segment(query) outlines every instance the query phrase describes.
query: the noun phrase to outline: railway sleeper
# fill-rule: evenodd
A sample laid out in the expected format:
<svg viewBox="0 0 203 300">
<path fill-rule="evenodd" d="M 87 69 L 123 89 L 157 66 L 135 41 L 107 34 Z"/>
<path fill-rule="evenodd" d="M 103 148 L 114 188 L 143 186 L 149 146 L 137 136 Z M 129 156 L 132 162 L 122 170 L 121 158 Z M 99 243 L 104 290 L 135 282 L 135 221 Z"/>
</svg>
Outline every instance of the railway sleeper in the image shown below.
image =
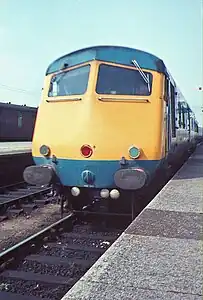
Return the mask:
<svg viewBox="0 0 203 300">
<path fill-rule="evenodd" d="M 2 287 L 2 293 L 6 293 L 5 297 L 0 293 L 4 300 L 38 300 L 39 294 L 43 294 L 45 298 L 54 295 L 57 300 L 62 293 L 73 286 L 107 249 L 118 237 L 122 231 L 117 229 L 112 228 L 104 232 L 102 230 L 96 231 L 86 223 L 82 223 L 77 224 L 76 216 L 72 214 L 63 219 L 63 224 L 60 220 L 40 232 L 25 240 L 23 244 L 19 243 L 18 248 L 14 247 L 9 253 L 5 253 L 2 262 L 6 260 L 10 257 L 12 261 L 2 268 L 0 275 L 0 280 L 6 288 Z M 49 242 L 43 243 L 44 237 L 49 237 Z M 62 227 L 66 232 L 57 234 Z M 27 296 L 20 295 L 22 290 L 22 294 L 27 294 Z M 35 248 L 29 246 L 35 245 Z M 76 223 L 74 226 L 74 220 Z"/>
<path fill-rule="evenodd" d="M 87 237 L 93 240 L 104 240 L 104 239 L 110 242 L 114 242 L 118 236 L 114 235 L 109 235 L 105 236 L 101 234 L 93 234 L 77 233 L 79 234 L 75 233 L 67 232 L 62 234 L 62 238 L 67 238 L 76 239 L 74 240 L 79 239 L 86 239 Z"/>
<path fill-rule="evenodd" d="M 7 215 L 3 215 L 1 216 L 0 217 L 0 222 L 2 222 L 8 219 L 8 216 Z"/>
<path fill-rule="evenodd" d="M 25 260 L 35 262 L 37 262 L 41 264 L 56 265 L 64 265 L 69 266 L 73 264 L 76 265 L 80 265 L 86 268 L 90 267 L 93 263 L 95 261 L 92 261 L 84 259 L 69 258 L 65 258 L 54 256 L 42 255 L 36 254 L 32 254 L 34 255 L 27 256 L 25 259 Z"/>
<path fill-rule="evenodd" d="M 68 244 L 64 246 L 63 244 L 53 243 L 48 243 L 46 246 L 49 248 L 54 248 L 61 249 L 69 251 L 69 250 L 72 251 L 72 250 L 77 251 L 90 252 L 94 252 L 100 254 L 104 253 L 106 249 L 93 247 L 89 246 L 83 246 L 81 249 L 81 246 L 76 244 Z"/>
<path fill-rule="evenodd" d="M 50 203 L 50 199 L 46 198 L 48 199 L 39 199 L 35 200 L 35 203 L 39 205 L 45 205 Z"/>
<path fill-rule="evenodd" d="M 23 208 L 18 208 L 20 209 L 14 208 L 12 208 L 8 210 L 8 214 L 14 216 L 12 215 L 19 216 L 21 214 L 25 213 L 24 212 Z"/>
<path fill-rule="evenodd" d="M 79 278 L 71 278 L 62 276 L 58 276 L 43 274 L 36 273 L 29 271 L 30 272 L 12 270 L 8 270 L 1 273 L 2 280 L 3 279 L 14 279 L 26 281 L 32 281 L 40 283 L 60 285 L 71 285 L 75 283 L 78 279 Z"/>
<path fill-rule="evenodd" d="M 23 209 L 36 209 L 38 207 L 37 204 L 33 203 L 25 203 L 27 204 L 23 204 L 21 205 Z"/>
<path fill-rule="evenodd" d="M 41 299 L 43 298 L 34 296 L 28 295 L 30 296 L 26 295 L 18 294 L 10 292 L 8 292 L 0 291 L 0 299 L 5 300 L 43 300 Z M 45 300 L 49 300 L 51 299 L 45 298 L 42 299 Z"/>
</svg>

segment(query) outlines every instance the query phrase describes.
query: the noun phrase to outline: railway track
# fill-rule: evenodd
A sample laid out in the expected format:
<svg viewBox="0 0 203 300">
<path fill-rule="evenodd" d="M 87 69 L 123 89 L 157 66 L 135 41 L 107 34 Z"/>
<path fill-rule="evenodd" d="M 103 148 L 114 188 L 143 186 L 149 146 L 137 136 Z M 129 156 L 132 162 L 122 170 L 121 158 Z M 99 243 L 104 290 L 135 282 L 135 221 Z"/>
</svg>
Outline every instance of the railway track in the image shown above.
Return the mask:
<svg viewBox="0 0 203 300">
<path fill-rule="evenodd" d="M 105 213 L 88 212 L 84 213 L 73 211 L 55 223 L 49 226 L 37 233 L 25 239 L 21 242 L 0 253 L 0 299 L 5 300 L 59 300 L 84 274 L 109 247 L 118 237 L 131 221 L 130 215 L 113 214 L 108 216 L 108 220 L 117 219 L 121 227 L 113 226 L 110 227 L 108 222 L 103 224 L 101 220 L 106 218 Z M 38 195 L 46 195 L 44 199 L 45 200 L 50 189 L 44 188 L 40 190 L 34 187 L 25 186 L 23 182 L 18 188 L 10 187 L 6 189 L 10 191 L 13 201 L 13 196 L 18 194 L 21 205 L 26 203 L 22 199 L 38 199 Z M 186 161 L 186 156 L 179 165 L 175 166 L 173 171 L 170 171 L 171 175 Z M 158 186 L 161 185 L 170 178 L 164 178 L 158 183 L 153 183 Z M 151 200 L 154 196 L 153 193 L 158 193 L 159 186 L 155 191 L 150 190 Z M 97 228 L 93 227 L 96 219 Z M 109 228 L 104 226 L 108 224 Z M 17 193 L 12 194 L 15 190 Z M 125 219 L 125 222 L 120 221 Z"/>
<path fill-rule="evenodd" d="M 37 187 L 29 185 L 24 182 L 19 183 L 10 185 L 2 187 L 0 187 L 0 222 L 8 218 L 24 213 L 30 213 L 34 209 L 38 207 L 42 206 L 50 202 L 52 198 L 49 197 L 49 193 L 51 192 L 51 187 Z"/>
<path fill-rule="evenodd" d="M 97 224 L 95 229 L 92 223 L 83 222 L 79 222 L 74 212 L 70 214 L 48 227 L 5 251 L 0 254 L 0 299 L 5 300 L 39 300 L 43 299 L 50 300 L 59 300 L 84 274 L 108 248 L 118 237 L 121 233 L 123 229 L 111 229 L 107 228 L 103 229 Z"/>
</svg>

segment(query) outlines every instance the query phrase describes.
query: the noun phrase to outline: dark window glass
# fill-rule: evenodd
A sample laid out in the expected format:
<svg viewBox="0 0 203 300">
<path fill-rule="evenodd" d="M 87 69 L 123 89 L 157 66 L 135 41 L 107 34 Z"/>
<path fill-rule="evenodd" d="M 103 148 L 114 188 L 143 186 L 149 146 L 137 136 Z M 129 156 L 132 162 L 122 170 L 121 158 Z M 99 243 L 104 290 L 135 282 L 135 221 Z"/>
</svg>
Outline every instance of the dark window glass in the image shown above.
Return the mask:
<svg viewBox="0 0 203 300">
<path fill-rule="evenodd" d="M 186 126 L 186 122 L 185 115 L 184 108 L 182 105 L 182 111 L 183 123 L 183 127 L 185 130 Z"/>
<path fill-rule="evenodd" d="M 191 119 L 190 115 L 190 112 L 188 107 L 187 110 L 187 120 L 188 130 L 190 133 L 191 129 L 191 124 L 190 117 Z"/>
<path fill-rule="evenodd" d="M 85 66 L 81 67 L 78 68 L 63 72 L 52 77 L 50 84 L 50 87 L 48 95 L 50 97 L 64 96 L 75 95 L 81 95 L 85 93 L 87 88 L 89 76 L 90 69 L 90 65 Z"/>
<path fill-rule="evenodd" d="M 190 124 L 191 122 L 190 127 L 193 132 L 194 130 L 194 120 L 192 116 L 190 118 Z"/>
<path fill-rule="evenodd" d="M 182 128 L 182 112 L 181 114 L 182 111 L 181 104 L 182 103 L 178 102 L 178 108 L 179 122 L 179 127 Z"/>
<path fill-rule="evenodd" d="M 165 77 L 165 96 L 166 106 L 168 106 L 169 98 L 169 90 L 168 85 L 169 87 L 169 82 L 168 78 Z"/>
<path fill-rule="evenodd" d="M 102 64 L 99 67 L 98 79 L 96 88 L 96 92 L 99 94 L 123 95 L 146 95 L 146 96 L 151 94 L 152 82 L 152 73 L 144 72 L 145 76 L 149 76 L 149 80 L 150 92 L 148 88 L 148 84 L 144 80 L 139 71 L 131 69 L 129 69 L 107 65 Z"/>
<path fill-rule="evenodd" d="M 172 124 L 172 137 L 176 137 L 176 121 L 175 117 L 176 119 L 175 112 L 175 89 L 173 85 L 171 84 L 170 83 L 171 93 L 171 108 Z"/>
</svg>

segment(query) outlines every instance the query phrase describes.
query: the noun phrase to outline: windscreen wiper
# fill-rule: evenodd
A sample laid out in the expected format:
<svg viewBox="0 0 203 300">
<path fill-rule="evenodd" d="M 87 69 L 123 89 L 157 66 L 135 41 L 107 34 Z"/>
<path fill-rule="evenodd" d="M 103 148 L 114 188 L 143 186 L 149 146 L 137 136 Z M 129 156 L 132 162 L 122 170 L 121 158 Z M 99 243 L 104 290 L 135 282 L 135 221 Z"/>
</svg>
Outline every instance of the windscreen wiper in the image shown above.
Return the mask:
<svg viewBox="0 0 203 300">
<path fill-rule="evenodd" d="M 143 79 L 147 84 L 148 88 L 149 93 L 150 91 L 150 82 L 148 73 L 146 76 L 145 74 L 141 68 L 140 67 L 137 61 L 135 59 L 133 60 L 132 61 L 132 62 L 134 65 L 138 70 L 140 74 Z"/>
</svg>

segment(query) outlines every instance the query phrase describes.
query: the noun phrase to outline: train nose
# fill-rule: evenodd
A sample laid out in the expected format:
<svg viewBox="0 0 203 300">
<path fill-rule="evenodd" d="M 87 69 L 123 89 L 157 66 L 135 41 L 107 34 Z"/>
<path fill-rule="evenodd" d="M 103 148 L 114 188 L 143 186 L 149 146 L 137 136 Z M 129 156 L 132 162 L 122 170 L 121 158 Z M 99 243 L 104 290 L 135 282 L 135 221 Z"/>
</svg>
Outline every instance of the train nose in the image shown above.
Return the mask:
<svg viewBox="0 0 203 300">
<path fill-rule="evenodd" d="M 127 190 L 136 190 L 141 188 L 146 184 L 147 180 L 147 175 L 145 171 L 143 169 L 139 168 L 130 168 L 126 169 L 121 169 L 117 171 L 114 175 L 114 179 L 116 186 L 122 189 Z"/>
</svg>

